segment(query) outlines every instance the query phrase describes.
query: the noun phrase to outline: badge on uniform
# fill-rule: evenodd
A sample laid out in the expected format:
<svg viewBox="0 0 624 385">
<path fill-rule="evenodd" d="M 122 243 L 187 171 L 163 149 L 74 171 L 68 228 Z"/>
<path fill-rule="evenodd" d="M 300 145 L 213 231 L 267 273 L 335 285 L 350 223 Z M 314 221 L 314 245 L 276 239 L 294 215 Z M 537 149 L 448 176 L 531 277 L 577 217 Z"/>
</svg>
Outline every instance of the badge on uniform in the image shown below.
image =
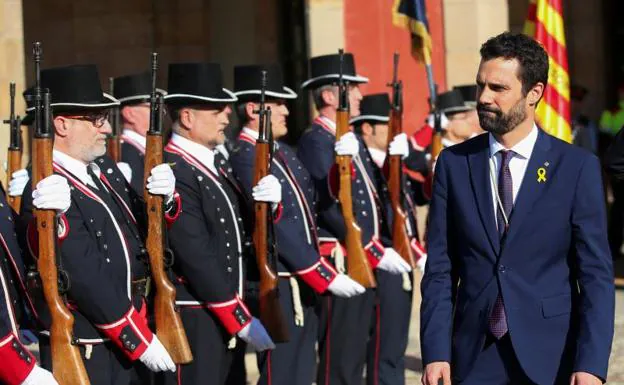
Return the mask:
<svg viewBox="0 0 624 385">
<path fill-rule="evenodd" d="M 547 181 L 546 168 L 549 164 L 549 162 L 545 162 L 543 167 L 538 168 L 537 173 L 537 182 L 540 183 L 544 183 Z"/>
</svg>

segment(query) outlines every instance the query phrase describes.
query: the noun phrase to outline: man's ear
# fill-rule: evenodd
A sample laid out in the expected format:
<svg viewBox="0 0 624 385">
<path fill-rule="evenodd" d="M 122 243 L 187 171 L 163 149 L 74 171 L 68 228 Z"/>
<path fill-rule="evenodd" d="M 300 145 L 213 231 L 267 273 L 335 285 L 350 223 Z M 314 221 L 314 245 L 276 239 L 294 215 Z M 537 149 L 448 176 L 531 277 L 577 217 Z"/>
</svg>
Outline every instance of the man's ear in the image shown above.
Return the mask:
<svg viewBox="0 0 624 385">
<path fill-rule="evenodd" d="M 545 89 L 544 83 L 538 82 L 530 89 L 527 95 L 527 101 L 530 106 L 535 106 L 543 96 Z"/>
<path fill-rule="evenodd" d="M 257 106 L 254 104 L 256 103 L 249 102 L 245 103 L 245 108 L 246 116 L 248 121 L 251 121 L 257 118 L 257 114 L 253 112 L 256 110 L 257 110 Z"/>
<path fill-rule="evenodd" d="M 182 129 L 190 130 L 195 120 L 195 117 L 192 110 L 188 108 L 181 108 L 179 111 L 179 116 L 178 120 Z"/>
<path fill-rule="evenodd" d="M 55 134 L 59 136 L 60 137 L 67 137 L 69 133 L 69 129 L 73 123 L 68 119 L 62 116 L 58 116 L 53 119 L 53 122 L 55 130 Z"/>
<path fill-rule="evenodd" d="M 120 111 L 121 116 L 123 121 L 130 123 L 134 123 L 135 120 L 134 111 L 132 108 L 128 107 L 122 107 Z"/>
<path fill-rule="evenodd" d="M 336 101 L 336 94 L 333 89 L 334 88 L 330 88 L 323 90 L 321 93 L 321 97 L 324 103 L 324 105 L 329 106 L 337 104 Z"/>
<path fill-rule="evenodd" d="M 367 122 L 363 122 L 361 126 L 363 136 L 370 136 L 374 135 L 374 126 Z"/>
</svg>

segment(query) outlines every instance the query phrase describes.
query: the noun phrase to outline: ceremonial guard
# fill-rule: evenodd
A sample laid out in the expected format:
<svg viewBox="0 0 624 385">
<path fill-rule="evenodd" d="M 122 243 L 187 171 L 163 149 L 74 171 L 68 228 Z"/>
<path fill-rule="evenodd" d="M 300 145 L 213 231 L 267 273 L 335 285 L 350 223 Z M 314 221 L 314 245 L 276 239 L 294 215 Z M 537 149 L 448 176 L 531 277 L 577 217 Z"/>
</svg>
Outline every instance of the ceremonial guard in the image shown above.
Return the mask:
<svg viewBox="0 0 624 385">
<path fill-rule="evenodd" d="M 119 102 L 102 92 L 96 67 L 92 65 L 77 65 L 41 71 L 41 86 L 50 90 L 54 132 L 54 175 L 40 182 L 32 195 L 29 186 L 25 189 L 22 212 L 23 234 L 27 235 L 29 248 L 37 259 L 37 235 L 32 211 L 33 207 L 44 209 L 55 208 L 60 211 L 58 236 L 60 244 L 58 266 L 64 281 L 66 304 L 75 319 L 73 335 L 82 355 L 85 367 L 92 385 L 130 384 L 135 374 L 135 361 L 139 360 L 152 371 L 175 370 L 175 366 L 169 355 L 156 336 L 148 327 L 146 316 L 146 299 L 149 289 L 149 269 L 139 226 L 143 218 L 144 204 L 132 191 L 114 162 L 106 156 L 106 138 L 111 130 L 107 118 L 107 109 Z M 174 192 L 175 179 L 169 165 L 160 165 L 151 170 L 147 186 L 150 193 L 164 196 L 167 203 L 167 219 L 172 222 L 179 213 L 180 203 Z M 52 360 L 48 332 L 43 330 L 40 337 L 40 347 L 42 366 L 50 368 Z M 40 293 L 35 301 L 40 322 L 47 330 L 50 313 Z M 34 270 L 29 285 L 41 287 Z M 48 199 L 39 190 L 50 190 Z"/>
<path fill-rule="evenodd" d="M 249 204 L 241 187 L 229 171 L 227 161 L 216 163 L 215 148 L 225 140 L 224 131 L 229 122 L 230 104 L 238 100 L 232 92 L 222 87 L 222 75 L 220 65 L 215 63 L 181 63 L 169 65 L 168 94 L 165 98 L 173 123 L 171 139 L 165 149 L 165 158 L 174 164 L 177 187 L 183 202 L 182 212 L 170 229 L 169 236 L 175 259 L 173 268 L 177 287 L 177 301 L 193 355 L 193 363 L 181 365 L 176 376 L 170 375 L 165 382 L 169 384 L 224 384 L 230 370 L 236 349 L 244 348 L 241 339 L 259 351 L 273 348 L 274 344 L 259 320 L 253 317 L 243 301 L 245 272 L 243 267 L 249 258 L 250 244 L 247 223 L 250 217 L 247 211 Z M 256 187 L 255 198 L 279 205 L 281 192 L 279 184 L 263 179 Z"/>
<path fill-rule="evenodd" d="M 410 274 L 395 275 L 378 269 L 375 276 L 377 281 L 377 298 L 373 315 L 372 333 L 368 346 L 367 371 L 367 383 L 372 385 L 381 384 L 405 384 L 405 363 L 404 359 L 408 338 L 412 301 L 412 279 Z M 388 144 L 389 118 L 391 108 L 390 99 L 387 93 L 366 95 L 361 101 L 361 114 L 350 121 L 356 134 L 361 138 L 367 151 L 363 163 L 376 192 L 384 204 L 382 209 L 388 223 L 392 223 L 392 210 L 389 204 L 386 168 L 387 164 L 387 154 L 402 155 L 405 159 L 410 152 L 406 134 L 401 134 Z M 411 246 L 417 266 L 422 269 L 427 256 L 418 239 L 413 199 L 404 185 L 403 192 L 403 210 L 407 214 L 406 229 L 411 241 Z"/>
<path fill-rule="evenodd" d="M 259 384 L 307 385 L 314 382 L 316 362 L 315 346 L 318 330 L 318 320 L 316 308 L 319 299 L 316 294 L 328 292 L 341 297 L 350 297 L 364 292 L 364 288 L 343 274 L 338 274 L 325 258 L 320 256 L 315 214 L 315 186 L 310 174 L 303 166 L 292 148 L 280 140 L 287 134 L 286 120 L 288 113 L 286 101 L 297 97 L 296 93 L 284 85 L 281 69 L 277 66 L 235 66 L 234 73 L 235 93 L 239 100 L 237 111 L 242 127 L 236 148 L 230 157 L 235 174 L 248 195 L 252 195 L 253 175 L 259 127 L 259 117 L 257 113 L 260 99 L 262 71 L 267 71 L 266 106 L 271 110 L 272 136 L 275 141 L 270 173 L 281 183 L 282 195 L 282 210 L 274 225 L 275 235 L 279 254 L 277 269 L 280 277 L 279 286 L 280 300 L 288 327 L 289 341 L 277 344 L 275 350 L 259 354 L 258 362 L 261 374 Z"/>
<path fill-rule="evenodd" d="M 333 181 L 336 170 L 335 154 L 352 156 L 352 191 L 353 213 L 362 233 L 362 243 L 372 267 L 397 274 L 409 271 L 410 267 L 392 248 L 387 236 L 382 240 L 382 229 L 386 228 L 382 223 L 381 204 L 362 161 L 366 156 L 366 149 L 352 132 L 346 134 L 336 142 L 336 115 L 339 102 L 338 84 L 341 66 L 339 54 L 312 57 L 310 64 L 311 78 L 302 84 L 302 88 L 311 91 L 319 115 L 308 130 L 304 132 L 298 145 L 298 155 L 317 185 L 320 200 L 329 204 L 318 208 L 318 227 L 321 255 L 330 258 L 339 272 L 345 272 L 345 256 L 342 244 L 345 239 L 345 223 L 337 201 L 333 198 L 336 194 Z M 362 295 L 352 298 L 342 298 L 332 295 L 326 297 L 322 304 L 318 350 L 320 357 L 317 384 L 359 384 L 366 359 L 366 348 L 371 325 L 371 317 L 365 316 L 373 313 L 375 297 L 374 290 L 369 289 Z M 351 106 L 350 113 L 352 117 L 360 115 L 359 107 L 362 96 L 357 85 L 367 82 L 367 78 L 356 74 L 354 59 L 351 54 L 344 54 L 342 63 L 343 79 L 348 82 L 348 98 Z"/>
</svg>

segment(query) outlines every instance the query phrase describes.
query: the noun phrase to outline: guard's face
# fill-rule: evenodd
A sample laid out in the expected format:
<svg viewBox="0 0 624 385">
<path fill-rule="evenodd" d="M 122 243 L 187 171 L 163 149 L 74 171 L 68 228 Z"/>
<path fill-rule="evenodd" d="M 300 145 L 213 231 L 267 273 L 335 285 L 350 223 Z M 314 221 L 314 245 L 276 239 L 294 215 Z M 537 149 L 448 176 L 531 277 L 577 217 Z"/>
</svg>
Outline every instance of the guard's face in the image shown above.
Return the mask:
<svg viewBox="0 0 624 385">
<path fill-rule="evenodd" d="M 274 139 L 278 139 L 285 136 L 287 133 L 287 124 L 286 120 L 288 115 L 289 115 L 289 111 L 284 101 L 280 100 L 281 101 L 270 102 L 272 103 L 266 103 L 266 106 L 271 108 L 271 115 L 272 131 Z"/>
<path fill-rule="evenodd" d="M 229 116 L 232 111 L 229 105 L 225 105 L 216 107 L 212 106 L 208 107 L 199 107 L 191 109 L 191 113 L 193 117 L 191 129 L 193 133 L 193 137 L 200 143 L 207 147 L 211 148 L 224 143 L 226 138 L 225 133 L 226 128 L 229 123 Z"/>
<path fill-rule="evenodd" d="M 350 105 L 350 117 L 360 116 L 360 103 L 363 97 L 359 88 L 359 84 L 349 84 L 348 97 Z"/>
<path fill-rule="evenodd" d="M 481 127 L 485 130 L 497 134 L 502 135 L 512 130 L 527 118 L 528 106 L 527 99 L 522 90 L 522 82 L 518 76 L 520 69 L 520 64 L 517 59 L 508 60 L 500 58 L 480 62 L 477 80 L 478 89 L 477 93 L 478 101 L 477 110 Z"/>
<path fill-rule="evenodd" d="M 368 147 L 377 149 L 382 151 L 386 151 L 389 143 L 388 138 L 389 125 L 386 123 L 376 123 L 371 125 L 370 123 L 364 123 L 363 130 L 365 134 L 365 141 Z"/>
<path fill-rule="evenodd" d="M 92 111 L 82 114 L 66 115 L 55 118 L 55 125 L 59 122 L 64 127 L 65 142 L 68 147 L 68 154 L 73 157 L 87 163 L 91 162 L 106 153 L 106 141 L 107 137 L 111 132 L 111 127 L 107 119 L 107 111 Z"/>
</svg>

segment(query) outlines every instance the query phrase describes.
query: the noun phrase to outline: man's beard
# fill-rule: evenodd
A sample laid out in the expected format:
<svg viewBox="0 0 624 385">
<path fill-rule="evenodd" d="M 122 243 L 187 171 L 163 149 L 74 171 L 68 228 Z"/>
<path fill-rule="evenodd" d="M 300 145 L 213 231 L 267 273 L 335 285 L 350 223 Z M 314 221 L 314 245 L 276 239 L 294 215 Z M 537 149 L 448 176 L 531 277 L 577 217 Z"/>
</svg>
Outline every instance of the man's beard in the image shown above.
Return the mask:
<svg viewBox="0 0 624 385">
<path fill-rule="evenodd" d="M 485 131 L 499 135 L 505 134 L 511 131 L 518 125 L 526 119 L 526 112 L 524 109 L 524 103 L 525 98 L 521 98 L 506 115 L 501 110 L 492 108 L 479 104 L 477 108 L 480 125 Z M 493 116 L 487 112 L 492 112 L 496 115 Z"/>
</svg>

